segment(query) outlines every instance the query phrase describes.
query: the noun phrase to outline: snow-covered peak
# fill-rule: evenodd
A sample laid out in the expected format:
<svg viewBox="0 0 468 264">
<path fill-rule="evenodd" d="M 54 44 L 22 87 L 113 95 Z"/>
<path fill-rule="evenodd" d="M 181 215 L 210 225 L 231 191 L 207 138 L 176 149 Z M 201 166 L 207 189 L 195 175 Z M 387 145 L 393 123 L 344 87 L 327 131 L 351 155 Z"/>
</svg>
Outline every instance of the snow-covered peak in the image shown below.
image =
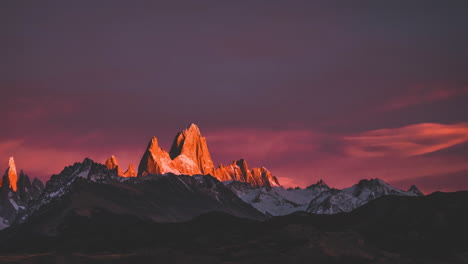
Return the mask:
<svg viewBox="0 0 468 264">
<path fill-rule="evenodd" d="M 385 195 L 407 195 L 405 191 L 400 190 L 394 187 L 382 180 L 377 178 L 375 179 L 369 179 L 371 180 L 365 179 L 361 180 L 358 184 L 354 185 L 351 187 L 343 189 L 343 191 L 351 194 L 359 199 L 368 201 L 379 197 Z"/>
<path fill-rule="evenodd" d="M 320 180 L 316 182 L 317 183 L 311 185 L 306 188 L 308 189 L 314 188 L 325 189 L 330 189 L 330 188 L 321 178 Z"/>
</svg>

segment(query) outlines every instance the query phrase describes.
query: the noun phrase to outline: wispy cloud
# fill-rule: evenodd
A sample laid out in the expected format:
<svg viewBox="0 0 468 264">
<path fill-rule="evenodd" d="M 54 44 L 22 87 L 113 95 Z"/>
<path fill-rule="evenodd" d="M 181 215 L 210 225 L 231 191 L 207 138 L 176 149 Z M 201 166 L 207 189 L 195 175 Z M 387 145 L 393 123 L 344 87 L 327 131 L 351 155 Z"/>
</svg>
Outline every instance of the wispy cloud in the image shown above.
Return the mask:
<svg viewBox="0 0 468 264">
<path fill-rule="evenodd" d="M 460 144 L 468 141 L 468 123 L 461 123 L 449 125 L 430 123 L 423 123 L 390 129 L 382 129 L 365 132 L 354 136 L 344 137 L 345 145 L 345 152 L 349 155 L 357 157 L 405 156 L 415 156 L 433 152 Z"/>
<path fill-rule="evenodd" d="M 388 111 L 397 110 L 416 105 L 431 103 L 448 99 L 459 95 L 468 94 L 468 87 L 457 87 L 433 86 L 417 85 L 408 90 L 407 93 L 404 94 L 395 98 L 390 99 L 382 105 L 380 106 L 379 111 Z"/>
</svg>

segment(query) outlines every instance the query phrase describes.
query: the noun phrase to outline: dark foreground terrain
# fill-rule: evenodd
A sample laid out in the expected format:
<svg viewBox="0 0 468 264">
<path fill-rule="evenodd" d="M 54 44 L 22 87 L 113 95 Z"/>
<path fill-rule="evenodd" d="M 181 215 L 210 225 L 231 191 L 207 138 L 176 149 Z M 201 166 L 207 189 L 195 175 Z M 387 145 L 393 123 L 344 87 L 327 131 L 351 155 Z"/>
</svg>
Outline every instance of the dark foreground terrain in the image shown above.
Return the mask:
<svg viewBox="0 0 468 264">
<path fill-rule="evenodd" d="M 331 215 L 317 215 L 298 213 L 282 217 L 277 217 L 264 221 L 242 219 L 223 213 L 208 213 L 184 223 L 160 224 L 131 215 L 117 215 L 102 209 L 91 210 L 87 215 L 68 211 L 53 236 L 41 231 L 33 221 L 0 232 L 0 263 L 468 263 L 468 192 L 436 193 L 422 197 L 408 197 L 388 196 L 377 199 L 350 213 Z"/>
</svg>

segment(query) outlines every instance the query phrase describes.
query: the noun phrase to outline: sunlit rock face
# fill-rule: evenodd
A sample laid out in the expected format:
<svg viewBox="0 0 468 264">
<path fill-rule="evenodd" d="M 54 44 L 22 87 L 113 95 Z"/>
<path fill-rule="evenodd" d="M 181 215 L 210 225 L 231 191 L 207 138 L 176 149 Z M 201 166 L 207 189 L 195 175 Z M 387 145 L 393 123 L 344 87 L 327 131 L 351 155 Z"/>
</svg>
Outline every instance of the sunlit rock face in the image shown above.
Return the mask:
<svg viewBox="0 0 468 264">
<path fill-rule="evenodd" d="M 17 190 L 17 183 L 18 179 L 15 162 L 13 157 L 10 157 L 9 159 L 9 163 L 7 171 L 5 173 L 8 177 L 9 188 L 11 188 L 15 193 Z"/>
<path fill-rule="evenodd" d="M 112 156 L 107 159 L 105 163 L 105 165 L 108 169 L 116 172 L 119 176 L 123 176 L 123 173 L 119 166 L 117 159 L 113 154 Z"/>
<path fill-rule="evenodd" d="M 253 186 L 280 186 L 279 182 L 265 167 L 257 168 L 253 168 L 249 170 L 247 163 L 243 158 L 239 160 L 235 161 L 230 165 L 226 166 L 221 165 L 216 168 L 216 172 L 215 174 L 218 179 L 222 181 L 227 181 L 232 180 L 250 183 Z"/>
<path fill-rule="evenodd" d="M 180 174 L 180 172 L 174 168 L 173 169 L 172 161 L 168 153 L 159 147 L 158 139 L 155 137 L 153 137 L 148 144 L 147 148 L 141 159 L 138 169 L 138 176 L 145 176 L 151 174 L 164 174 L 170 172 L 176 174 Z"/>
<path fill-rule="evenodd" d="M 214 165 L 209 152 L 206 140 L 201 134 L 199 127 L 192 123 L 188 128 L 181 132 L 179 132 L 174 140 L 172 147 L 170 151 L 170 156 L 181 173 L 193 174 L 214 175 Z M 187 162 L 191 166 L 184 166 Z M 193 162 L 193 165 L 190 163 Z"/>
<path fill-rule="evenodd" d="M 126 170 L 122 176 L 125 177 L 135 177 L 137 176 L 137 172 L 135 171 L 134 166 L 132 163 L 130 163 L 128 168 L 127 171 Z"/>
<path fill-rule="evenodd" d="M 256 168 L 249 170 L 247 163 L 244 159 L 238 160 L 227 166 L 222 165 L 215 167 L 208 149 L 207 141 L 202 135 L 199 128 L 195 124 L 191 124 L 188 128 L 183 131 L 178 133 L 174 140 L 173 144 L 169 153 L 160 148 L 156 137 L 153 137 L 150 141 L 138 167 L 138 175 L 143 176 L 151 174 L 164 174 L 169 173 L 189 175 L 195 175 L 199 174 L 206 175 L 210 175 L 221 181 L 227 181 L 234 180 L 243 182 L 247 182 L 254 186 L 280 186 L 278 180 L 265 168 Z"/>
</svg>

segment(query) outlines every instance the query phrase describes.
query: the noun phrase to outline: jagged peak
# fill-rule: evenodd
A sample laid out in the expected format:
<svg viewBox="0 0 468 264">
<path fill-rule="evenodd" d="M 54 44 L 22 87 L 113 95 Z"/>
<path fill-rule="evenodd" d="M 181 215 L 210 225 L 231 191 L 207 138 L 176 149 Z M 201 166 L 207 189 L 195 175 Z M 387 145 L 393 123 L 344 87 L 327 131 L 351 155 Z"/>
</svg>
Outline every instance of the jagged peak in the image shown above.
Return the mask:
<svg viewBox="0 0 468 264">
<path fill-rule="evenodd" d="M 182 132 L 188 131 L 186 132 L 192 132 L 197 134 L 201 134 L 199 127 L 196 124 L 192 123 Z"/>
<path fill-rule="evenodd" d="M 242 169 L 245 169 L 247 172 L 248 168 L 248 165 L 245 159 L 242 158 L 238 160 L 233 162 L 236 165 Z"/>
<path fill-rule="evenodd" d="M 124 177 L 136 177 L 137 175 L 136 171 L 135 171 L 133 163 L 130 163 L 128 167 L 127 172 L 126 170 L 123 174 Z"/>
<path fill-rule="evenodd" d="M 411 186 L 408 190 L 408 192 L 411 192 L 419 196 L 423 196 L 424 195 L 419 189 L 416 185 L 411 185 Z"/>
<path fill-rule="evenodd" d="M 202 135 L 199 128 L 196 124 L 191 123 L 187 128 L 177 134 L 175 137 L 169 153 L 160 148 L 156 136 L 151 139 L 146 150 L 141 159 L 138 168 L 138 176 L 144 176 L 150 174 L 162 174 L 169 173 L 193 175 L 199 174 L 204 175 L 211 175 L 220 180 L 232 180 L 245 181 L 255 185 L 268 185 L 270 182 L 272 186 L 280 186 L 278 180 L 264 167 L 249 170 L 249 168 L 245 159 L 234 160 L 228 167 L 221 164 L 215 167 L 211 158 L 206 140 Z"/>
<path fill-rule="evenodd" d="M 10 169 L 15 170 L 16 173 L 16 167 L 14 159 L 14 157 L 10 157 L 9 160 L 9 165 L 8 165 Z"/>
<path fill-rule="evenodd" d="M 190 150 L 188 150 L 184 148 L 186 141 L 196 141 L 199 139 L 204 142 L 204 139 L 201 134 L 199 127 L 193 123 L 191 123 L 187 128 L 177 134 L 170 149 L 169 154 L 171 158 L 171 159 L 175 159 L 176 157 L 189 151 Z"/>
<path fill-rule="evenodd" d="M 315 187 L 326 188 L 326 189 L 330 189 L 330 187 L 321 179 L 319 179 L 316 183 L 311 185 L 307 187 L 307 189 Z"/>
<path fill-rule="evenodd" d="M 82 161 L 83 166 L 84 165 L 90 165 L 96 163 L 95 161 L 87 157 Z"/>
<path fill-rule="evenodd" d="M 377 178 L 372 178 L 370 179 L 363 179 L 358 182 L 359 187 L 360 186 L 373 185 L 377 184 L 380 185 L 388 185 L 388 183 L 387 183 L 381 179 Z"/>
<path fill-rule="evenodd" d="M 39 178 L 35 177 L 34 178 L 32 182 L 33 186 L 35 183 L 39 183 L 43 185 L 43 183 Z"/>
<path fill-rule="evenodd" d="M 118 168 L 118 162 L 117 158 L 113 155 L 111 155 L 105 162 L 106 167 L 111 170 L 116 168 L 117 166 Z"/>
<path fill-rule="evenodd" d="M 160 148 L 159 145 L 159 144 L 158 140 L 156 136 L 153 136 L 149 142 L 148 145 L 147 150 L 148 150 L 154 153 L 155 152 Z"/>
<path fill-rule="evenodd" d="M 8 176 L 9 185 L 8 187 L 12 189 L 15 193 L 17 190 L 17 185 L 18 177 L 16 169 L 16 165 L 13 157 L 10 157 L 9 159 L 8 168 L 5 173 L 6 176 Z"/>
</svg>

